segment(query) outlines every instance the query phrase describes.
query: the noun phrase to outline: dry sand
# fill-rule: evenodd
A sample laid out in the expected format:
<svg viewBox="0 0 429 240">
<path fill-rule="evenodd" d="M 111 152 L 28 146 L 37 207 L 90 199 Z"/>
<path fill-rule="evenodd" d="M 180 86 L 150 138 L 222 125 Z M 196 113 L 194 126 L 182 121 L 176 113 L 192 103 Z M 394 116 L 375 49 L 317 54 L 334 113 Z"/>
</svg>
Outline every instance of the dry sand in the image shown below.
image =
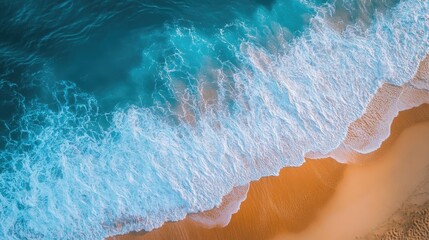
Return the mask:
<svg viewBox="0 0 429 240">
<path fill-rule="evenodd" d="M 429 105 L 425 104 L 417 108 L 401 112 L 392 124 L 391 135 L 375 153 L 357 156 L 365 163 L 349 165 L 341 164 L 329 158 L 318 160 L 307 160 L 303 166 L 296 168 L 284 168 L 278 177 L 268 177 L 251 183 L 247 199 L 243 202 L 239 211 L 233 215 L 230 224 L 223 228 L 206 229 L 188 218 L 182 221 L 166 223 L 163 227 L 145 234 L 129 234 L 116 239 L 252 239 L 339 239 L 343 240 L 354 239 L 358 236 L 362 239 L 414 239 L 404 238 L 405 234 L 416 233 L 417 226 L 425 237 L 422 226 L 428 223 L 428 215 L 429 196 L 420 193 L 426 191 L 429 184 L 423 184 L 429 175 L 429 121 Z"/>
<path fill-rule="evenodd" d="M 406 129 L 386 152 L 380 157 L 364 164 L 348 166 L 344 173 L 344 177 L 338 185 L 336 192 L 329 202 L 319 213 L 312 224 L 306 230 L 296 234 L 285 234 L 273 239 L 286 239 L 290 240 L 307 239 L 317 239 L 344 240 L 351 239 L 368 234 L 376 227 L 383 223 L 407 202 L 415 200 L 410 198 L 416 190 L 420 191 L 422 187 L 429 191 L 429 185 L 419 186 L 429 178 L 429 122 L 425 122 Z M 429 237 L 426 226 L 420 234 Z M 423 203 L 429 199 L 425 198 Z"/>
</svg>

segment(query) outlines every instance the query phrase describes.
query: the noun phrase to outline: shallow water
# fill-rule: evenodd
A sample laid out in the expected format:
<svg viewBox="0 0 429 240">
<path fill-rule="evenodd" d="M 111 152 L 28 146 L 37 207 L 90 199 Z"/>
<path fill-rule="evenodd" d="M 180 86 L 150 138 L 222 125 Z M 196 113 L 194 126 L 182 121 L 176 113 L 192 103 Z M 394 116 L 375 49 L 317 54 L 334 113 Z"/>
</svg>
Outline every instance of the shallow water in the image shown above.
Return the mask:
<svg viewBox="0 0 429 240">
<path fill-rule="evenodd" d="M 345 137 L 348 125 L 359 117 L 379 87 L 384 83 L 401 85 L 412 78 L 429 45 L 429 3 L 425 1 L 282 1 L 255 1 L 250 2 L 174 1 L 128 1 L 120 3 L 62 1 L 54 3 L 50 1 L 7 1 L 0 3 L 0 149 L 0 198 L 1 238 L 101 238 L 134 230 L 151 230 L 166 221 L 182 219 L 186 214 L 214 208 L 234 186 L 243 185 L 262 176 L 277 174 L 281 167 L 300 165 L 306 152 L 327 153 L 338 146 Z"/>
</svg>

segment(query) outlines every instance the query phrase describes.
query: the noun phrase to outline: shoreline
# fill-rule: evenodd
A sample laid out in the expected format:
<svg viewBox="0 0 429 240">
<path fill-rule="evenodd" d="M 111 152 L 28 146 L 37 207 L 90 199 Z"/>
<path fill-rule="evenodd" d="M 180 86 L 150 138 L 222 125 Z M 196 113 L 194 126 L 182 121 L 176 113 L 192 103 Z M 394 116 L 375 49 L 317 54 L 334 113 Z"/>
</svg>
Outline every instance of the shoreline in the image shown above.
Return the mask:
<svg viewBox="0 0 429 240">
<path fill-rule="evenodd" d="M 286 230 L 290 233 L 302 231 L 307 228 L 317 215 L 320 208 L 325 205 L 333 196 L 347 169 L 354 165 L 364 165 L 384 155 L 392 146 L 404 130 L 409 127 L 425 121 L 429 121 L 429 56 L 420 63 L 416 76 L 401 87 L 385 84 L 381 87 L 369 104 L 364 114 L 349 126 L 349 130 L 343 143 L 335 150 L 325 155 L 314 152 L 306 154 L 304 165 L 297 167 L 285 167 L 280 171 L 279 176 L 270 176 L 251 182 L 249 192 L 244 196 L 242 204 L 235 207 L 238 211 L 234 210 L 221 216 L 222 212 L 221 208 L 231 202 L 222 203 L 220 207 L 200 213 L 189 214 L 185 219 L 175 222 L 166 222 L 162 227 L 148 232 L 142 231 L 137 233 L 133 232 L 120 236 L 112 237 L 108 239 L 162 239 L 166 236 L 181 236 L 181 239 L 205 238 L 210 239 L 224 239 L 226 235 L 231 238 L 254 239 L 265 239 L 269 236 L 273 237 L 281 232 Z M 215 215 L 212 226 L 205 226 L 200 222 L 194 221 Z M 267 231 L 254 231 L 255 226 L 266 227 Z M 216 223 L 216 216 L 222 218 L 223 223 Z M 312 195 L 317 195 L 318 201 L 312 201 Z M 235 235 L 236 229 L 246 235 Z M 216 226 L 226 226 L 222 228 L 216 228 Z"/>
<path fill-rule="evenodd" d="M 130 233 L 126 235 L 115 237 L 111 239 L 164 239 L 169 236 L 175 236 L 179 239 L 237 239 L 268 239 L 286 232 L 290 234 L 302 232 L 312 224 L 322 208 L 327 205 L 335 194 L 337 186 L 344 178 L 344 174 L 350 165 L 339 163 L 331 158 L 313 160 L 307 159 L 301 167 L 286 167 L 282 169 L 279 176 L 264 177 L 257 181 L 251 183 L 247 199 L 242 203 L 239 211 L 233 215 L 230 223 L 226 227 L 208 229 L 193 221 L 188 217 L 181 221 L 165 223 L 162 227 L 147 233 Z M 392 146 L 404 130 L 412 126 L 429 120 L 429 104 L 425 104 L 418 107 L 401 112 L 394 120 L 391 125 L 391 135 L 376 152 L 368 154 L 361 154 L 364 159 L 361 165 L 388 152 Z M 315 194 L 317 199 L 314 199 Z"/>
</svg>

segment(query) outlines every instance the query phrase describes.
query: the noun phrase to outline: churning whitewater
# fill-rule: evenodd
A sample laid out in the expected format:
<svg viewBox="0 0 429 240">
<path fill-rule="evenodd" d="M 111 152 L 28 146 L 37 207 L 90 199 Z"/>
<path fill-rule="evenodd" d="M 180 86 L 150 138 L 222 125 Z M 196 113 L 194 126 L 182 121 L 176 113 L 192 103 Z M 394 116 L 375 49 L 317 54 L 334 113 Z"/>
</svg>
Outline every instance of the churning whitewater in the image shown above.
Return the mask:
<svg viewBox="0 0 429 240">
<path fill-rule="evenodd" d="M 345 1 L 278 0 L 274 1 L 257 1 L 244 8 L 237 4 L 188 3 L 168 1 L 134 5 L 116 4 L 109 8 L 94 4 L 81 5 L 69 1 L 47 6 L 35 3 L 4 3 L 0 43 L 2 71 L 0 77 L 1 108 L 0 143 L 0 239 L 96 239 L 137 230 L 152 230 L 165 222 L 183 219 L 187 214 L 213 209 L 234 186 L 244 185 L 263 176 L 276 175 L 282 167 L 301 165 L 307 152 L 327 153 L 339 146 L 346 136 L 348 126 L 362 115 L 367 105 L 382 84 L 402 85 L 412 78 L 429 48 L 429 2 L 425 0 L 391 1 Z M 133 22 L 120 22 L 118 18 L 125 15 Z M 211 8 L 217 17 L 206 17 L 200 13 L 210 14 Z M 139 16 L 150 16 L 145 21 Z M 130 28 L 126 31 L 121 28 L 125 25 Z"/>
</svg>

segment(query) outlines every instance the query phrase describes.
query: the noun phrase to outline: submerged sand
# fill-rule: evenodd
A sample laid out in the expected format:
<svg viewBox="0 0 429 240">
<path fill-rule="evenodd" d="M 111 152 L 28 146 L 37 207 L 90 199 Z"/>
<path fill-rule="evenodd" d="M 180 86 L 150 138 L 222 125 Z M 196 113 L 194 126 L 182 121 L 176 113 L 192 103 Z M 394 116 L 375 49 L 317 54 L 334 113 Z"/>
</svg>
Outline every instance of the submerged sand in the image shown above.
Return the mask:
<svg viewBox="0 0 429 240">
<path fill-rule="evenodd" d="M 429 105 L 425 104 L 413 109 L 401 112 L 392 123 L 390 136 L 377 151 L 369 154 L 357 154 L 353 156 L 359 160 L 357 164 L 341 164 L 330 158 L 315 160 L 308 160 L 299 168 L 284 168 L 277 177 L 267 177 L 251 183 L 247 199 L 242 203 L 239 211 L 233 215 L 231 221 L 226 227 L 208 229 L 188 218 L 182 221 L 166 223 L 163 227 L 145 234 L 134 233 L 119 237 L 117 239 L 283 239 L 342 239 L 428 239 L 429 193 Z"/>
</svg>

